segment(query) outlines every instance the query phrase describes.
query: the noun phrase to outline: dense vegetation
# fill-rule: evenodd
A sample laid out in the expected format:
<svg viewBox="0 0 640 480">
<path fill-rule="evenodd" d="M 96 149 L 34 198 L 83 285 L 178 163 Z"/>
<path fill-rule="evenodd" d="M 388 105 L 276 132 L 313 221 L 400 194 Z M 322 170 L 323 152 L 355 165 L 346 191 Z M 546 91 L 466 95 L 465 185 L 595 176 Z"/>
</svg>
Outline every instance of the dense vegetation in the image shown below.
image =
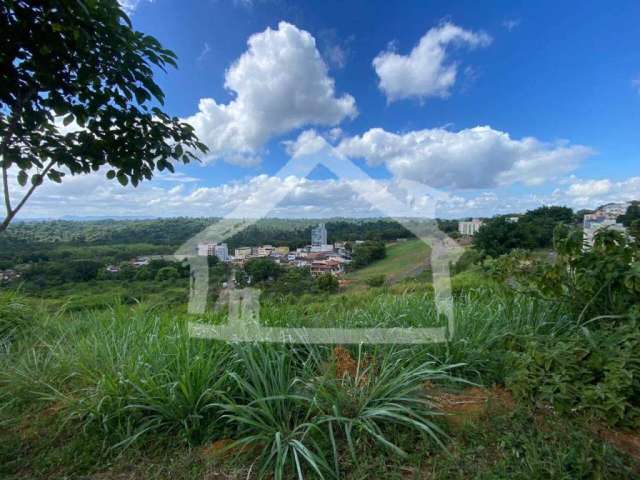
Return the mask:
<svg viewBox="0 0 640 480">
<path fill-rule="evenodd" d="M 274 476 L 316 478 L 425 478 L 635 478 L 638 466 L 617 439 L 640 426 L 640 328 L 638 324 L 638 236 L 628 239 L 609 231 L 598 236 L 593 250 L 583 252 L 577 231 L 556 229 L 552 259 L 518 250 L 484 265 L 484 270 L 466 270 L 453 278 L 455 332 L 449 343 L 417 346 L 362 346 L 229 344 L 189 337 L 187 323 L 193 319 L 171 304 L 146 302 L 131 305 L 111 299 L 107 308 L 52 309 L 23 294 L 5 290 L 0 299 L 2 350 L 0 365 L 1 432 L 0 462 L 3 476 L 44 478 L 59 470 L 72 477 L 128 469 L 135 478 L 166 478 Z M 279 270 L 272 262 L 253 260 L 247 269 L 263 290 L 259 320 L 266 326 L 303 327 L 424 327 L 445 325 L 436 309 L 429 276 L 416 275 L 379 283 L 369 274 L 368 288 L 341 290 L 326 280 L 314 280 L 306 269 Z M 187 282 L 179 266 L 150 262 L 147 285 L 161 285 L 165 278 Z M 373 269 L 422 242 L 414 240 L 391 247 L 389 257 L 362 270 Z M 228 321 L 225 310 L 212 310 L 198 320 L 217 324 Z M 128 289 L 145 281 L 124 278 L 101 282 L 104 286 L 120 283 Z M 210 272 L 224 273 L 224 265 L 212 260 Z M 21 438 L 29 438 L 30 448 L 24 448 Z"/>
<path fill-rule="evenodd" d="M 530 249 L 550 248 L 552 244 L 553 232 L 557 224 L 563 224 L 570 225 L 574 223 L 574 213 L 570 208 L 554 206 L 549 207 L 545 206 L 527 212 L 519 217 L 517 221 L 512 221 L 508 216 L 497 216 L 485 222 L 473 239 L 474 247 L 488 255 L 494 257 L 507 253 L 515 248 Z"/>
<path fill-rule="evenodd" d="M 75 298 L 71 305 L 90 306 L 92 298 L 96 306 L 106 304 L 105 300 L 117 295 L 127 302 L 144 299 L 161 300 L 163 291 L 171 301 L 182 303 L 187 295 L 188 266 L 165 259 L 154 259 L 149 266 L 134 268 L 130 262 L 138 257 L 168 256 L 174 253 L 181 244 L 218 220 L 201 218 L 178 218 L 172 219 L 110 221 L 106 220 L 82 222 L 72 221 L 25 222 L 12 225 L 6 233 L 0 236 L 0 269 L 16 269 L 21 276 L 6 287 L 20 288 L 26 293 L 52 299 L 54 304 L 71 293 Z M 347 240 L 355 252 L 355 268 L 360 268 L 384 256 L 384 241 L 412 235 L 401 225 L 391 220 L 336 220 L 327 222 L 330 241 Z M 267 244 L 294 247 L 309 244 L 311 229 L 318 221 L 302 220 L 263 219 L 245 231 L 233 236 L 228 241 L 229 248 Z M 291 293 L 316 291 L 315 281 L 303 272 L 289 272 L 276 286 L 270 285 L 270 290 L 282 293 L 292 286 Z M 210 276 L 212 285 L 221 285 L 229 273 L 222 265 L 211 265 Z M 274 270 L 263 279 L 259 272 L 255 281 L 261 282 L 268 277 L 278 278 L 282 270 L 271 262 L 265 266 Z M 106 272 L 107 265 L 118 266 L 119 272 Z M 355 240 L 371 238 L 362 244 L 355 248 Z M 158 269 L 167 267 L 174 270 L 166 270 L 158 277 Z M 235 276 L 242 282 L 242 271 Z"/>
</svg>

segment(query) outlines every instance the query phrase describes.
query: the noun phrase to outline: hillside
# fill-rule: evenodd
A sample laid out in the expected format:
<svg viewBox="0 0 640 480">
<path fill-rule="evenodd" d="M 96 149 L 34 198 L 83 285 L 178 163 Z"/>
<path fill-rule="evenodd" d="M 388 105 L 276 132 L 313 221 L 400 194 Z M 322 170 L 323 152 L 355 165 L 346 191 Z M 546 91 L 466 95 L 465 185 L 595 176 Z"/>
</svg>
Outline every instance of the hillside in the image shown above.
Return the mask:
<svg viewBox="0 0 640 480">
<path fill-rule="evenodd" d="M 387 247 L 387 256 L 382 260 L 380 260 L 366 267 L 347 274 L 345 278 L 350 286 L 356 287 L 363 286 L 368 279 L 375 276 L 384 275 L 385 279 L 388 283 L 394 283 L 403 279 L 418 275 L 429 268 L 429 255 L 430 247 L 420 240 L 415 239 L 402 242 L 389 244 Z"/>
</svg>

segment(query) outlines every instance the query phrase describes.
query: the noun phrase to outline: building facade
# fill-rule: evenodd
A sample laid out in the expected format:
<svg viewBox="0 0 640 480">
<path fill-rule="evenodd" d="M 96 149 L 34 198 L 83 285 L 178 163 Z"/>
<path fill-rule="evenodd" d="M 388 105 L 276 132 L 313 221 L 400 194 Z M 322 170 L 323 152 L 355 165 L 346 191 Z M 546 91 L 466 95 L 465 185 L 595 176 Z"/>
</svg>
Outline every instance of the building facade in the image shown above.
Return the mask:
<svg viewBox="0 0 640 480">
<path fill-rule="evenodd" d="M 201 243 L 197 245 L 197 250 L 198 256 L 215 256 L 221 261 L 225 262 L 229 261 L 228 247 L 226 243 L 222 243 L 218 244 L 214 243 Z"/>
<path fill-rule="evenodd" d="M 617 222 L 617 217 L 622 214 L 626 213 L 626 205 L 618 204 L 607 204 L 591 214 L 585 214 L 583 218 L 583 229 L 585 249 L 592 248 L 595 236 L 598 231 L 605 228 L 622 232 L 626 232 L 626 228 L 622 224 Z"/>
<path fill-rule="evenodd" d="M 327 231 L 323 222 L 316 227 L 312 229 L 311 234 L 311 246 L 322 246 L 327 244 Z"/>
<path fill-rule="evenodd" d="M 341 276 L 344 272 L 344 267 L 342 263 L 335 260 L 318 260 L 311 263 L 311 274 L 315 277 L 325 274 L 329 273 L 335 276 Z"/>
<path fill-rule="evenodd" d="M 472 236 L 476 234 L 479 230 L 483 223 L 480 219 L 474 219 L 470 221 L 460 221 L 458 224 L 458 230 L 461 235 Z"/>
<path fill-rule="evenodd" d="M 236 248 L 234 251 L 234 257 L 239 260 L 244 259 L 248 257 L 252 254 L 252 248 L 250 247 L 239 247 L 241 248 Z"/>
</svg>

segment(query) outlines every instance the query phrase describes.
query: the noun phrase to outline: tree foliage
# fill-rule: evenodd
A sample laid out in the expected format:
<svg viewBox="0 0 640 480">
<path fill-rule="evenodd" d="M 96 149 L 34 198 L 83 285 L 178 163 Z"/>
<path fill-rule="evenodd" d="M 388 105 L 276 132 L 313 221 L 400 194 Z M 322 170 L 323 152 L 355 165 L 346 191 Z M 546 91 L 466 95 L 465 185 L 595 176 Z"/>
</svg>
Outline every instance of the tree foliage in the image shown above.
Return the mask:
<svg viewBox="0 0 640 480">
<path fill-rule="evenodd" d="M 485 263 L 486 268 L 498 279 L 511 279 L 526 292 L 565 305 L 578 323 L 587 322 L 596 319 L 640 318 L 640 237 L 630 239 L 622 232 L 606 229 L 602 229 L 595 234 L 593 248 L 585 249 L 583 243 L 583 234 L 581 230 L 558 226 L 554 236 L 555 259 L 551 262 L 534 257 L 524 250 L 516 250 L 505 256 Z"/>
<path fill-rule="evenodd" d="M 625 213 L 625 214 L 618 217 L 618 221 L 622 223 L 626 227 L 631 227 L 634 221 L 640 221 L 640 201 L 635 201 L 630 204 Z"/>
<path fill-rule="evenodd" d="M 386 257 L 386 245 L 381 241 L 366 241 L 362 243 L 354 245 L 352 257 L 352 261 L 350 265 L 351 270 L 361 268 L 377 260 L 380 260 Z"/>
<path fill-rule="evenodd" d="M 278 278 L 282 272 L 282 268 L 274 261 L 268 258 L 258 258 L 249 260 L 243 268 L 253 283 L 256 283 L 268 280 L 272 280 Z"/>
<path fill-rule="evenodd" d="M 574 224 L 574 213 L 569 207 L 549 206 L 544 206 L 527 212 L 519 218 L 517 222 L 510 221 L 506 216 L 495 217 L 485 222 L 474 237 L 474 246 L 488 256 L 497 257 L 518 248 L 529 250 L 543 248 L 551 248 L 554 229 L 558 224 L 569 225 Z"/>
<path fill-rule="evenodd" d="M 324 273 L 317 278 L 317 285 L 319 290 L 325 292 L 330 293 L 334 293 L 338 291 L 339 287 L 339 282 L 337 278 L 333 274 L 329 273 Z"/>
<path fill-rule="evenodd" d="M 156 169 L 173 171 L 172 161 L 190 162 L 198 151 L 205 151 L 207 147 L 198 141 L 191 126 L 163 112 L 158 106 L 164 103 L 164 94 L 153 78 L 154 70 L 176 65 L 176 56 L 153 37 L 134 30 L 130 21 L 116 0 L 81 0 L 28 2 L 23 0 L 7 0 L 0 4 L 0 28 L 4 41 L 0 59 L 0 153 L 2 164 L 6 217 L 0 227 L 2 232 L 33 192 L 46 179 L 59 183 L 66 174 L 85 174 L 102 170 L 108 179 L 116 179 L 123 185 L 130 183 L 135 186 L 144 179 L 150 179 Z M 17 174 L 18 183 L 28 188 L 22 199 L 13 207 L 9 190 L 9 170 Z"/>
</svg>

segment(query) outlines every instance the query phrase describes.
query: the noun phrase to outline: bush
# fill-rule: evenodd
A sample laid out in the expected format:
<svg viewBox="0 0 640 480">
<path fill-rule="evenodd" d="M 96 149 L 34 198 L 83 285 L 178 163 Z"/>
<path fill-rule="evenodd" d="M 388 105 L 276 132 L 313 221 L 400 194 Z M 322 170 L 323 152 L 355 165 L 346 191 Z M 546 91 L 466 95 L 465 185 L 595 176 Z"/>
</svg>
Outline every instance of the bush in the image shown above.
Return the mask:
<svg viewBox="0 0 640 480">
<path fill-rule="evenodd" d="M 316 281 L 319 289 L 321 291 L 329 293 L 334 293 L 338 291 L 339 287 L 339 281 L 335 276 L 330 273 L 326 273 L 319 276 Z"/>
<path fill-rule="evenodd" d="M 526 293 L 562 304 L 572 313 L 577 322 L 584 323 L 593 320 L 604 321 L 622 318 L 640 318 L 640 242 L 629 239 L 621 232 L 603 229 L 596 233 L 593 247 L 585 250 L 582 231 L 559 227 L 554 234 L 554 244 L 557 255 L 553 261 L 541 260 L 521 250 L 516 250 L 505 256 L 485 264 L 490 273 L 498 280 L 509 280 Z"/>
<path fill-rule="evenodd" d="M 155 277 L 156 281 L 174 280 L 179 278 L 179 273 L 176 268 L 172 267 L 161 267 L 157 272 Z"/>
<path fill-rule="evenodd" d="M 354 462 L 358 462 L 355 445 L 375 443 L 404 458 L 408 455 L 389 435 L 391 427 L 401 427 L 413 433 L 423 434 L 443 447 L 444 433 L 432 421 L 440 413 L 425 392 L 424 385 L 445 380 L 449 382 L 455 380 L 448 371 L 451 367 L 439 367 L 427 357 L 414 354 L 410 349 L 378 349 L 367 355 L 359 348 L 355 360 L 344 348 L 338 347 L 334 351 L 334 372 L 314 380 L 309 385 L 316 398 L 318 407 L 323 414 L 319 420 L 321 424 L 328 425 L 333 445 L 338 434 L 347 441 L 348 448 Z"/>
<path fill-rule="evenodd" d="M 257 468 L 258 478 L 286 478 L 296 476 L 301 479 L 303 471 L 312 470 L 320 478 L 331 475 L 332 470 L 328 461 L 326 437 L 313 417 L 314 411 L 313 396 L 301 391 L 301 367 L 313 364 L 313 359 L 302 360 L 302 365 L 298 363 L 292 349 L 258 344 L 240 347 L 235 350 L 244 367 L 231 374 L 238 387 L 238 396 L 229 400 L 223 407 L 226 412 L 225 418 L 237 431 L 235 437 L 239 438 L 229 448 L 241 446 L 240 451 L 250 451 Z"/>
<path fill-rule="evenodd" d="M 267 286 L 266 292 L 287 296 L 285 295 L 290 295 L 299 296 L 308 293 L 315 293 L 317 289 L 317 284 L 311 273 L 309 268 L 287 268 L 272 284 Z M 238 272 L 235 274 L 238 276 Z"/>
<path fill-rule="evenodd" d="M 82 326 L 79 332 L 71 320 L 57 335 L 74 339 L 73 344 L 61 348 L 54 339 L 52 343 L 43 341 L 38 353 L 46 353 L 48 366 L 56 373 L 45 381 L 32 381 L 31 390 L 41 390 L 40 398 L 55 401 L 65 418 L 77 422 L 86 431 L 103 436 L 111 449 L 122 449 L 157 434 L 174 435 L 180 442 L 197 443 L 221 433 L 221 410 L 216 406 L 230 390 L 232 386 L 227 373 L 233 364 L 229 349 L 221 343 L 200 342 L 189 337 L 186 322 L 169 313 L 156 314 L 143 304 L 133 308 L 119 306 L 94 314 L 84 312 L 78 317 Z"/>
<path fill-rule="evenodd" d="M 636 321 L 614 326 L 609 326 L 593 331 L 586 328 L 573 329 L 559 336 L 536 337 L 526 342 L 522 351 L 513 353 L 507 384 L 517 396 L 532 401 L 540 401 L 553 405 L 558 412 L 566 414 L 584 414 L 613 425 L 635 428 L 640 427 L 640 344 L 640 328 Z"/>
</svg>

